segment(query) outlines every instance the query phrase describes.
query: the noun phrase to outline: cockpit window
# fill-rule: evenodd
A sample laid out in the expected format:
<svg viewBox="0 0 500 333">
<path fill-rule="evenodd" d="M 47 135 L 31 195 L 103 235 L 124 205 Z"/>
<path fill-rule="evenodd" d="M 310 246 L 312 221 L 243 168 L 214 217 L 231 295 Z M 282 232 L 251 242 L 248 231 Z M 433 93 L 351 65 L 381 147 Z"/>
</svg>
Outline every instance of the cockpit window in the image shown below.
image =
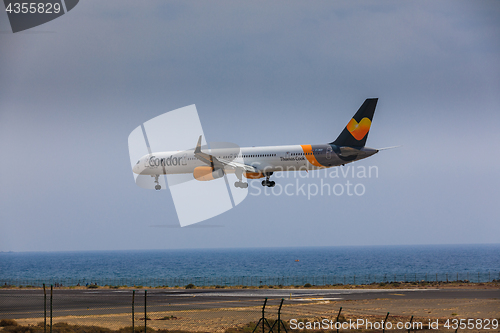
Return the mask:
<svg viewBox="0 0 500 333">
<path fill-rule="evenodd" d="M 139 161 L 135 164 L 139 164 L 140 163 L 140 159 Z"/>
</svg>

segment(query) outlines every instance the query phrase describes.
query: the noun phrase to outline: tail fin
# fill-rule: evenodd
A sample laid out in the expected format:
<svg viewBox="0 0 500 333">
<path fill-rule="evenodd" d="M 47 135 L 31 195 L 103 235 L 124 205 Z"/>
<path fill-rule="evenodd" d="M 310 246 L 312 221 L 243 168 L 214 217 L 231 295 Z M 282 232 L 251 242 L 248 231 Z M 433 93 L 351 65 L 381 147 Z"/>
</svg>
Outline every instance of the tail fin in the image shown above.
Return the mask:
<svg viewBox="0 0 500 333">
<path fill-rule="evenodd" d="M 337 146 L 362 147 L 365 145 L 378 99 L 379 98 L 373 98 L 367 99 L 365 101 L 335 141 L 331 143 Z"/>
</svg>

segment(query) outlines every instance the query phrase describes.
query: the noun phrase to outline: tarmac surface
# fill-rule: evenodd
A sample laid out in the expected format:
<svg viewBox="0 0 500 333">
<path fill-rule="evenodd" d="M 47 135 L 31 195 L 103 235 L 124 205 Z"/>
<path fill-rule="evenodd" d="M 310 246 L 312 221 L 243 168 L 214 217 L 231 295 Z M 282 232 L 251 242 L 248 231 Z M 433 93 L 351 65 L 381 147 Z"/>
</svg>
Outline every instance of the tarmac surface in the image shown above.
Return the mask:
<svg viewBox="0 0 500 333">
<path fill-rule="evenodd" d="M 430 304 L 437 300 L 443 300 L 464 302 L 464 300 L 500 300 L 500 289 L 239 289 L 153 289 L 147 291 L 147 303 L 148 311 L 164 311 L 195 310 L 260 306 L 266 297 L 269 305 L 276 305 L 284 298 L 287 304 L 304 304 L 323 301 L 335 302 L 369 300 L 403 300 L 407 302 L 413 300 Z M 132 301 L 132 290 L 128 289 L 119 290 L 105 289 L 87 289 L 81 290 L 55 289 L 53 293 L 53 307 L 54 315 L 85 315 L 92 312 L 106 309 L 106 313 L 115 314 L 130 312 Z M 0 290 L 0 318 L 22 318 L 43 316 L 44 297 L 42 289 L 26 290 Z M 135 293 L 134 304 L 138 311 L 142 311 L 144 304 L 144 298 L 145 290 L 139 288 Z M 50 290 L 48 290 L 46 299 L 47 311 L 49 311 Z"/>
</svg>

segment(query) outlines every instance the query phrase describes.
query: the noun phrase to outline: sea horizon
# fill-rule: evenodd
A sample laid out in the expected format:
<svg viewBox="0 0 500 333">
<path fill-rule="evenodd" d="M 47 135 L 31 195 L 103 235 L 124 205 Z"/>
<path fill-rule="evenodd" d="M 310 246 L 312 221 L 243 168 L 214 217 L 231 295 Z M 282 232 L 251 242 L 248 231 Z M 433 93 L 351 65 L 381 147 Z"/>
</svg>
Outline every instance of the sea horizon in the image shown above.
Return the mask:
<svg viewBox="0 0 500 333">
<path fill-rule="evenodd" d="M 255 247 L 210 247 L 188 248 L 169 248 L 163 249 L 159 248 L 143 249 L 102 249 L 80 250 L 31 250 L 25 251 L 1 250 L 0 253 L 61 253 L 104 252 L 123 252 L 138 251 L 136 252 L 145 251 L 188 251 L 195 250 L 193 251 L 202 250 L 243 250 L 266 249 L 284 249 L 333 248 L 356 248 L 379 247 L 418 247 L 441 246 L 500 246 L 500 243 L 454 243 L 444 244 L 402 244 L 380 245 L 381 244 L 373 245 L 342 245 L 298 246 L 277 246 Z"/>
</svg>

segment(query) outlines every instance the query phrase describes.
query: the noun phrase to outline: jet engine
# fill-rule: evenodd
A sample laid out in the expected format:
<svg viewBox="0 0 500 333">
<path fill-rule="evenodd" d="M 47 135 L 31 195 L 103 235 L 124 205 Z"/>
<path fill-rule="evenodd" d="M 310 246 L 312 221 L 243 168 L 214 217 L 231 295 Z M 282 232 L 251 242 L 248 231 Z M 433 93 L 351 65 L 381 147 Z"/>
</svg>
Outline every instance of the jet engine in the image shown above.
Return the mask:
<svg viewBox="0 0 500 333">
<path fill-rule="evenodd" d="M 201 181 L 208 181 L 223 177 L 224 175 L 224 170 L 220 169 L 218 169 L 212 170 L 212 168 L 208 166 L 202 166 L 200 167 L 196 167 L 193 172 L 193 175 L 196 180 Z"/>
<path fill-rule="evenodd" d="M 243 175 L 248 179 L 257 179 L 261 178 L 266 177 L 263 173 L 259 172 L 244 172 Z"/>
</svg>

